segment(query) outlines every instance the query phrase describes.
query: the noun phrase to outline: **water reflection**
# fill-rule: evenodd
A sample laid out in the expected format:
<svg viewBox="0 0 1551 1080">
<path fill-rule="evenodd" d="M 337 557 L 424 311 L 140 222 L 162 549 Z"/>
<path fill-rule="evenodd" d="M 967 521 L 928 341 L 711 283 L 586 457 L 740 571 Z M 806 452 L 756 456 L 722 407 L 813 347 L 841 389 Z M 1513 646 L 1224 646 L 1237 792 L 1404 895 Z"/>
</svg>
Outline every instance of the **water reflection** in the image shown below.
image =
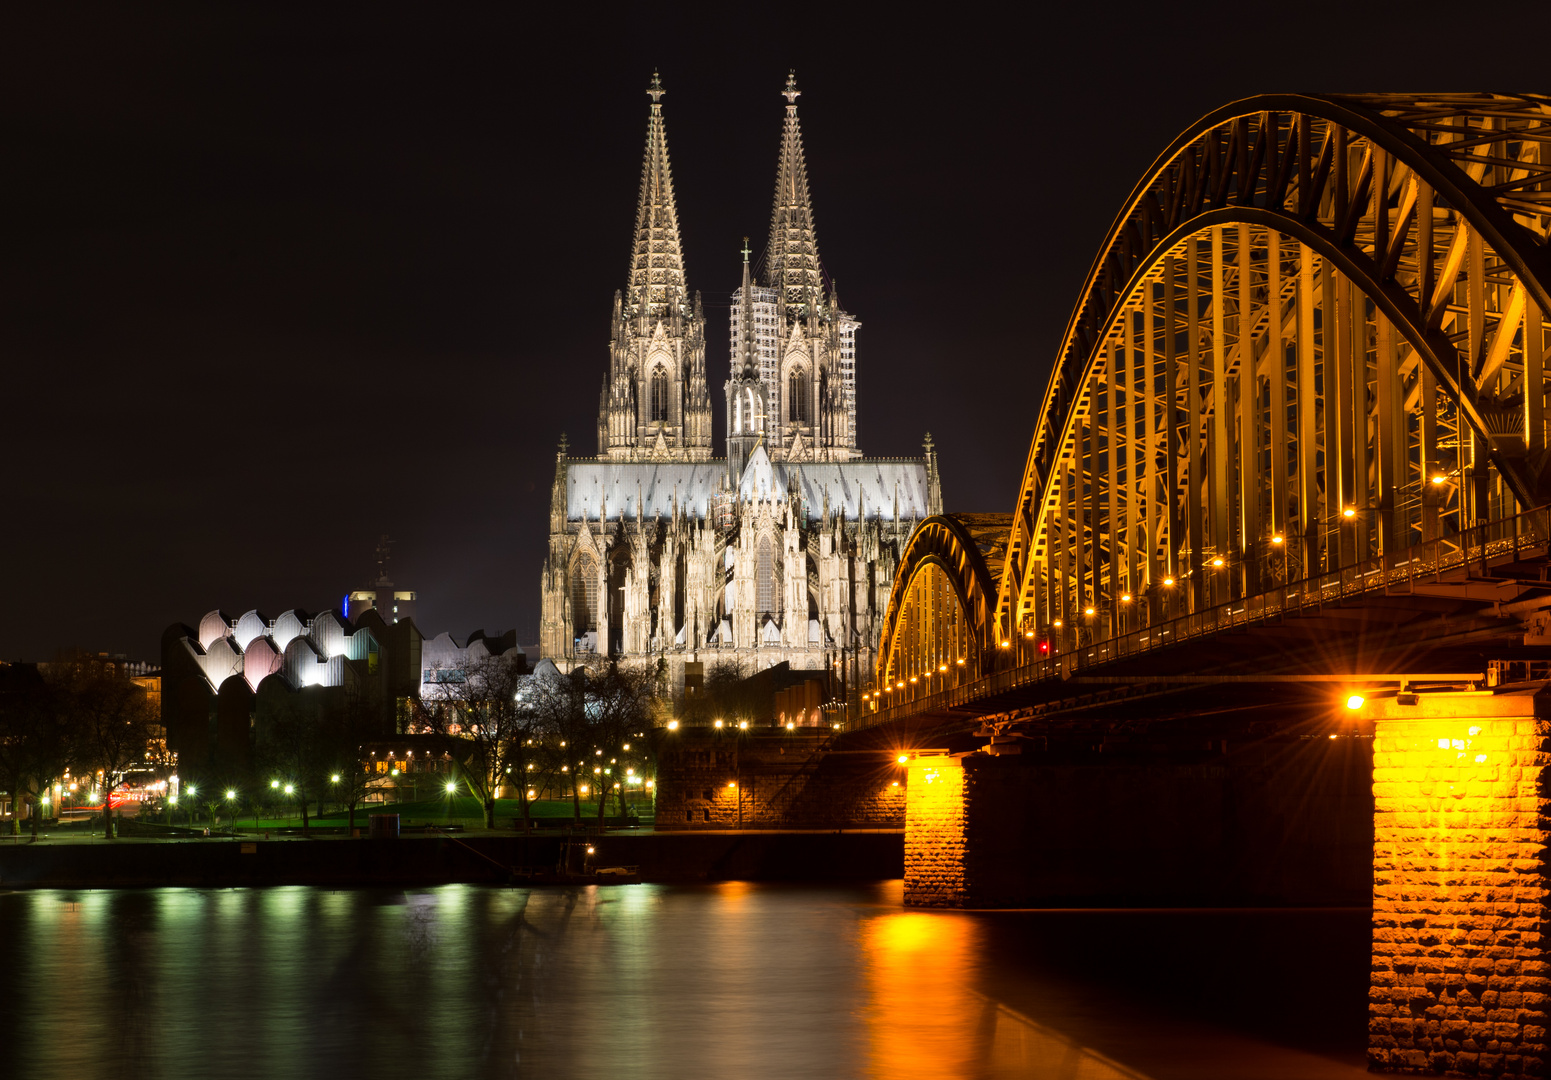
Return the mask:
<svg viewBox="0 0 1551 1080">
<path fill-rule="evenodd" d="M 1151 1080 L 1145 1075 L 1121 1065 L 977 991 L 981 964 L 987 962 L 984 921 L 961 913 L 905 912 L 875 916 L 864 924 L 869 1000 L 866 1016 L 870 1037 L 869 1074 L 876 1077 L 931 1076 L 951 1080 L 959 1078 L 1026 1078 L 1030 1080 Z"/>
<path fill-rule="evenodd" d="M 727 883 L 694 888 L 654 886 L 538 891 L 456 886 L 425 890 L 156 890 L 0 894 L 0 1076 L 110 1074 L 116 1077 L 609 1077 L 1034 1077 L 1043 1080 L 1165 1080 L 1247 1076 L 1334 1077 L 1360 1074 L 1342 1062 L 1179 1015 L 1168 992 L 1107 965 L 1105 956 L 1070 944 L 1137 929 L 1116 913 L 983 915 L 903 911 L 897 883 L 871 888 L 801 888 Z M 1361 1061 L 1360 1035 L 1347 1056 Z"/>
</svg>

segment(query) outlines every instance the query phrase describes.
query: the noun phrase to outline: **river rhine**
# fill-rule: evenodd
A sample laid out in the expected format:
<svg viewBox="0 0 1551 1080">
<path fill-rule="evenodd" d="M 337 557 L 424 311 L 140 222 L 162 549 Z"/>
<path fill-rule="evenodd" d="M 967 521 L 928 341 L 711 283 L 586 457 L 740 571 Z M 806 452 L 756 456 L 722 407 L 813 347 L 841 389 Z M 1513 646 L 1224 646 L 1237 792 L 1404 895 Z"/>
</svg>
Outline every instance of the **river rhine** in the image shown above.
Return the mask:
<svg viewBox="0 0 1551 1080">
<path fill-rule="evenodd" d="M 642 1078 L 905 1077 L 1075 1080 L 1321 1080 L 1362 1076 L 1369 923 L 1366 911 L 1039 911 L 964 913 L 905 910 L 898 881 L 855 887 L 724 884 L 534 890 L 455 885 L 421 890 L 303 888 L 0 892 L 0 1076 L 252 1078 Z"/>
</svg>

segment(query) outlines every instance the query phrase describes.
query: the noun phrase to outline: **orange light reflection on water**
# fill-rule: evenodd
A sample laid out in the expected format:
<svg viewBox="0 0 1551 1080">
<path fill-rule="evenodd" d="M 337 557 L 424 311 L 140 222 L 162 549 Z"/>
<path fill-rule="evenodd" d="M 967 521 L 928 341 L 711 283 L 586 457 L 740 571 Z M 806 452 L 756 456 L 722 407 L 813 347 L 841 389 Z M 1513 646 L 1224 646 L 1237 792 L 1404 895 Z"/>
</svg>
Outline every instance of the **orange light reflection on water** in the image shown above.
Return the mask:
<svg viewBox="0 0 1551 1080">
<path fill-rule="evenodd" d="M 877 1077 L 931 1077 L 935 1080 L 1012 1080 L 1150 1080 L 1145 1076 L 1027 1017 L 977 990 L 981 964 L 988 959 L 985 924 L 964 913 L 912 911 L 878 916 L 864 922 L 863 939 L 868 1000 L 866 1012 L 870 1074 Z"/>
</svg>

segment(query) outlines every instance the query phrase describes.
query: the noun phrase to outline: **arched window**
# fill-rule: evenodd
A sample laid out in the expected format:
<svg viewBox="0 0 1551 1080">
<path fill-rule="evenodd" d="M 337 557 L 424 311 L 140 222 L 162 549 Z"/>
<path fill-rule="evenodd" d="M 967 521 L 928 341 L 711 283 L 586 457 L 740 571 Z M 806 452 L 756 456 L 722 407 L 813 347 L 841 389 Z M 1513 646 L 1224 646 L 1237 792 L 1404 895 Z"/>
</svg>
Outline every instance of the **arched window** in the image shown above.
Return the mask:
<svg viewBox="0 0 1551 1080">
<path fill-rule="evenodd" d="M 573 566 L 571 585 L 573 631 L 577 636 L 597 629 L 598 570 L 596 562 L 590 554 L 582 554 Z"/>
<path fill-rule="evenodd" d="M 757 610 L 760 615 L 774 613 L 776 594 L 774 564 L 770 537 L 760 538 L 758 550 L 757 587 Z"/>
<path fill-rule="evenodd" d="M 659 365 L 654 371 L 651 379 L 650 402 L 650 420 L 656 422 L 665 422 L 668 418 L 668 378 L 664 369 Z"/>
<path fill-rule="evenodd" d="M 751 387 L 745 390 L 746 400 L 743 431 L 751 433 L 757 431 L 756 420 L 756 404 L 754 391 Z"/>
<path fill-rule="evenodd" d="M 788 395 L 789 401 L 789 420 L 794 423 L 807 423 L 809 419 L 808 406 L 804 375 L 801 369 L 794 369 L 790 375 Z"/>
</svg>

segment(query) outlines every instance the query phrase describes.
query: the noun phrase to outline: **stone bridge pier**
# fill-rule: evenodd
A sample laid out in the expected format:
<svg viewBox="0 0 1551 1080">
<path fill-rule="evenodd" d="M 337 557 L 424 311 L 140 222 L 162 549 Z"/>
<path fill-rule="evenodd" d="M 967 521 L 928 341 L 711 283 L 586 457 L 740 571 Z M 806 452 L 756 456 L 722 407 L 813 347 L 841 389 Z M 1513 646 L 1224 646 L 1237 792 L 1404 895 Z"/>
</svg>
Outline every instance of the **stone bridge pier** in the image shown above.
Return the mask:
<svg viewBox="0 0 1551 1080">
<path fill-rule="evenodd" d="M 1217 747 L 1100 742 L 1078 752 L 1026 738 L 1018 755 L 922 753 L 909 761 L 906 800 L 905 900 L 915 906 L 974 907 L 1109 905 L 1373 905 L 1369 1059 L 1375 1071 L 1432 1075 L 1542 1076 L 1546 1073 L 1548 842 L 1547 770 L 1551 757 L 1551 692 L 1529 683 L 1515 689 L 1380 695 L 1313 733 Z"/>
</svg>

